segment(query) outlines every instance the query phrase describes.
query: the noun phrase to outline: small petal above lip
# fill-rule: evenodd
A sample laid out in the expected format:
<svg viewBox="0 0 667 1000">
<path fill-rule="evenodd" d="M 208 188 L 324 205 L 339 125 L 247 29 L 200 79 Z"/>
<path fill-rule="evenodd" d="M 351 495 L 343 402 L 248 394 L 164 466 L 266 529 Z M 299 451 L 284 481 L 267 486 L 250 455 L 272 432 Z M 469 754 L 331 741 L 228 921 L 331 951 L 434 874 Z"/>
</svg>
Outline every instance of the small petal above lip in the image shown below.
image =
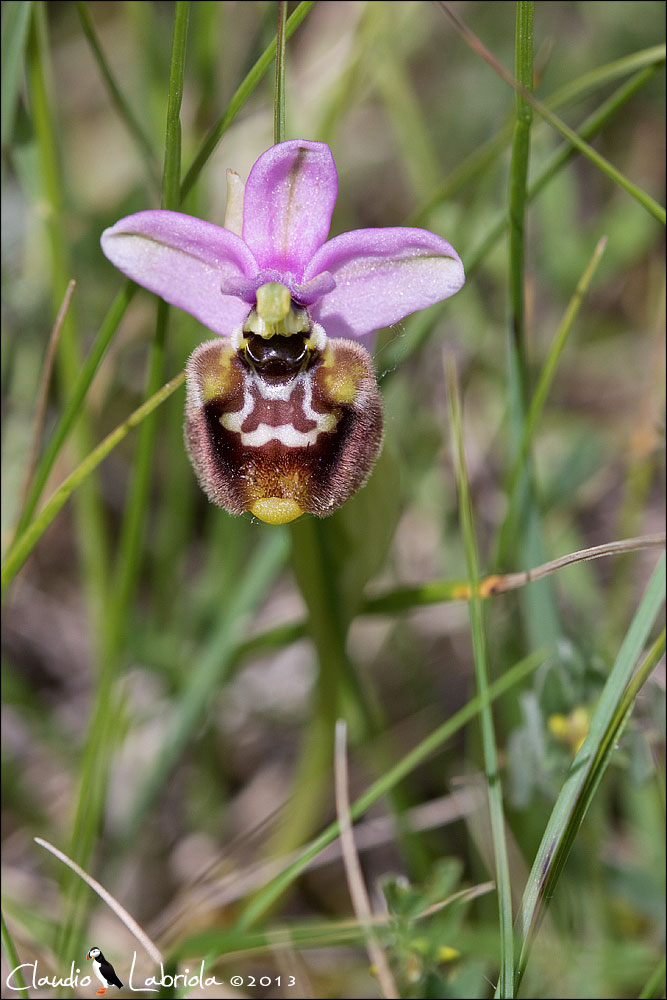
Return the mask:
<svg viewBox="0 0 667 1000">
<path fill-rule="evenodd" d="M 310 259 L 327 238 L 338 188 L 337 172 L 330 149 L 324 142 L 293 140 L 275 145 L 259 157 L 251 171 L 245 188 L 243 237 L 261 268 L 271 268 L 294 273 L 299 283 Z"/>
<path fill-rule="evenodd" d="M 446 240 L 425 230 L 406 228 L 382 228 L 351 231 L 334 238 L 319 249 L 306 268 L 303 281 L 313 280 L 319 272 L 330 272 L 337 285 L 310 308 L 313 318 L 325 328 L 330 336 L 361 336 L 397 322 L 411 313 L 445 299 L 460 289 L 465 281 L 463 266 L 457 253 Z"/>
<path fill-rule="evenodd" d="M 251 252 L 240 237 L 223 228 L 178 212 L 163 210 L 147 210 L 124 218 L 103 233 L 101 239 L 102 248 L 108 259 L 126 275 L 160 296 L 168 302 L 190 313 L 213 331 L 221 335 L 228 335 L 244 321 L 251 306 L 235 295 L 222 294 L 221 287 L 244 287 L 257 273 L 257 265 Z"/>
</svg>

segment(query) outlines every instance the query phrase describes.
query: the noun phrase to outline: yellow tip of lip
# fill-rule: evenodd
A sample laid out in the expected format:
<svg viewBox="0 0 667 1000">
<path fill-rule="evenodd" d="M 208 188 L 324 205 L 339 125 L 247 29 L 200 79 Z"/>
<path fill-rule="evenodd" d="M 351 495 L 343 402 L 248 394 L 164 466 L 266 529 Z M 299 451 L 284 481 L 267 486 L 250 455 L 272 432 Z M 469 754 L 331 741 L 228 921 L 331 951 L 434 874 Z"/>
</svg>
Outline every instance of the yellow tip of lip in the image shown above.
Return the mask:
<svg viewBox="0 0 667 1000">
<path fill-rule="evenodd" d="M 288 523 L 301 516 L 304 512 L 295 501 L 276 497 L 268 497 L 257 501 L 250 509 L 252 514 L 264 522 L 275 525 Z"/>
</svg>

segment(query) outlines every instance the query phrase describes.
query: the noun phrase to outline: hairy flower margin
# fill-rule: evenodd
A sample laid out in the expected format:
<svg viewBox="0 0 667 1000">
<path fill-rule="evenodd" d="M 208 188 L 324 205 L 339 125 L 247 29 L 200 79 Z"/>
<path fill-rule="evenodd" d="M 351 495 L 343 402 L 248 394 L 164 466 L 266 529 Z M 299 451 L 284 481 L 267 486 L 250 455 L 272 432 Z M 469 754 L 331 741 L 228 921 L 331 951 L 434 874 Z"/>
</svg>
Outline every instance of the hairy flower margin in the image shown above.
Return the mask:
<svg viewBox="0 0 667 1000">
<path fill-rule="evenodd" d="M 461 258 L 447 241 L 426 230 L 414 228 L 359 229 L 327 240 L 338 189 L 337 171 L 329 147 L 323 142 L 295 140 L 275 145 L 261 155 L 252 168 L 245 187 L 241 233 L 175 211 L 146 210 L 122 219 L 102 234 L 101 246 L 108 259 L 131 279 L 192 315 L 228 343 L 209 342 L 196 350 L 187 366 L 188 394 L 186 440 L 199 481 L 211 499 L 233 513 L 251 510 L 264 520 L 279 524 L 307 511 L 323 516 L 340 506 L 366 479 L 381 445 L 381 409 L 369 357 L 359 344 L 328 338 L 360 338 L 454 294 L 465 282 Z M 220 440 L 220 425 L 231 438 Z"/>
</svg>

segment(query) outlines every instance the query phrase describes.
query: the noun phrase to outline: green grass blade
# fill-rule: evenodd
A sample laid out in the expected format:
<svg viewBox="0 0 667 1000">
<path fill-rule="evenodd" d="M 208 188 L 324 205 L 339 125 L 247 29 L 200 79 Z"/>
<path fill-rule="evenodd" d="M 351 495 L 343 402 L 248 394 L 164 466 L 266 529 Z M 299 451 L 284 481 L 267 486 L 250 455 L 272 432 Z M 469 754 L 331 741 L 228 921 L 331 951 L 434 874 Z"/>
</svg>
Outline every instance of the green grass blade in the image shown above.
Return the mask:
<svg viewBox="0 0 667 1000">
<path fill-rule="evenodd" d="M 134 139 L 144 162 L 150 179 L 155 188 L 159 188 L 159 177 L 152 145 L 117 83 L 100 44 L 90 12 L 88 3 L 83 0 L 77 0 L 76 7 L 84 34 L 89 44 L 102 78 L 120 118 L 125 124 L 130 134 Z"/>
<path fill-rule="evenodd" d="M 532 110 L 529 102 L 524 99 L 523 90 L 515 96 L 515 121 L 510 174 L 508 211 L 509 227 L 509 324 L 507 340 L 510 451 L 513 456 L 518 453 L 520 442 L 524 434 L 530 387 L 525 324 L 525 217 L 527 205 L 527 181 L 530 153 Z M 523 526 L 516 550 L 511 553 L 512 563 L 529 566 L 541 563 L 545 560 L 540 513 L 537 502 L 532 465 L 528 456 L 523 463 L 514 499 L 515 507 L 507 513 Z M 561 632 L 552 581 L 548 580 L 533 586 L 521 594 L 521 606 L 529 643 L 534 645 L 540 642 L 555 643 Z M 516 72 L 527 92 L 533 82 L 533 6 L 531 0 L 522 0 L 516 6 Z"/>
<path fill-rule="evenodd" d="M 142 783 L 120 838 L 124 844 L 129 842 L 138 832 L 144 819 L 196 729 L 200 726 L 207 707 L 225 679 L 232 664 L 236 648 L 251 615 L 285 564 L 288 552 L 287 533 L 274 529 L 267 532 L 239 580 L 238 588 L 231 594 L 220 595 L 221 617 L 208 643 L 189 672 L 188 678 L 174 711 L 172 719 L 166 726 L 164 741 Z"/>
<path fill-rule="evenodd" d="M 389 4 L 369 4 L 366 31 L 368 48 L 365 59 L 371 66 L 375 83 L 390 127 L 394 133 L 403 168 L 417 197 L 421 199 L 433 188 L 442 174 L 429 125 L 414 92 L 411 77 L 400 55 L 400 48 L 396 42 L 396 13 Z"/>
<path fill-rule="evenodd" d="M 153 406 L 143 411 L 131 482 L 121 528 L 112 589 L 103 625 L 101 668 L 95 693 L 95 701 L 83 753 L 84 765 L 80 777 L 77 808 L 72 837 L 71 854 L 85 869 L 89 866 L 105 804 L 110 760 L 116 737 L 114 720 L 117 702 L 114 685 L 125 640 L 128 610 L 137 584 L 144 550 L 141 543 L 151 479 L 157 424 Z M 162 202 L 163 208 L 177 208 L 179 194 L 181 150 L 180 112 L 182 100 L 190 2 L 186 0 L 178 0 L 175 6 L 166 124 Z M 160 299 L 157 309 L 156 330 L 150 352 L 146 396 L 153 400 L 162 377 L 169 306 Z M 71 892 L 68 911 L 68 920 L 63 929 L 63 951 L 75 943 L 86 904 L 84 888 L 79 882 L 70 880 Z"/>
<path fill-rule="evenodd" d="M 355 801 L 350 810 L 352 820 L 357 819 L 378 800 L 386 795 L 435 752 L 465 725 L 477 716 L 483 707 L 491 704 L 499 697 L 520 683 L 543 663 L 546 654 L 540 650 L 511 667 L 499 680 L 490 685 L 486 698 L 478 695 L 452 716 L 370 786 L 366 792 Z M 307 847 L 300 856 L 258 894 L 240 915 L 236 925 L 239 930 L 245 930 L 254 925 L 279 896 L 291 885 L 312 859 L 339 835 L 338 823 L 334 822 Z"/>
<path fill-rule="evenodd" d="M 655 998 L 662 997 L 665 991 L 664 986 L 667 961 L 664 956 L 661 961 L 649 978 L 645 986 L 639 995 L 639 1000 L 652 1000 Z"/>
<path fill-rule="evenodd" d="M 640 71 L 622 86 L 580 125 L 580 137 L 590 140 L 595 137 L 607 123 L 656 73 L 659 65 L 652 65 Z M 576 156 L 576 150 L 569 144 L 564 144 L 562 148 L 556 151 L 528 187 L 527 197 L 530 202 L 539 194 L 554 176 Z M 508 227 L 508 218 L 504 215 L 493 225 L 476 250 L 467 256 L 466 265 L 468 274 L 476 269 L 502 236 Z"/>
<path fill-rule="evenodd" d="M 28 495 L 14 536 L 18 538 L 28 526 L 36 508 L 49 475 L 60 451 L 81 411 L 84 399 L 106 351 L 137 288 L 132 282 L 126 282 L 114 300 L 69 395 L 65 408 L 53 432 L 33 477 Z"/>
<path fill-rule="evenodd" d="M 649 68 L 649 77 L 665 62 L 666 46 L 660 44 L 606 64 L 584 74 L 550 95 L 544 102 L 547 107 L 554 109 L 577 99 L 591 90 L 599 88 L 621 76 L 632 73 L 643 82 L 644 78 L 639 71 Z M 441 183 L 428 200 L 410 219 L 409 225 L 424 225 L 433 209 L 446 200 L 455 196 L 461 190 L 481 175 L 497 158 L 499 154 L 513 136 L 513 122 L 508 122 L 495 135 L 478 147 Z M 576 154 L 569 143 L 567 149 L 571 157 Z M 581 132 L 582 138 L 590 138 Z"/>
<path fill-rule="evenodd" d="M 587 72 L 560 88 L 549 98 L 544 101 L 546 106 L 553 110 L 560 106 L 578 99 L 587 92 L 597 89 L 620 77 L 636 73 L 644 68 L 652 66 L 656 68 L 663 64 L 667 55 L 667 47 L 664 43 L 644 49 L 608 63 Z"/>
<path fill-rule="evenodd" d="M 602 238 L 598 243 L 570 301 L 555 336 L 541 372 L 538 383 L 532 396 L 522 431 L 522 435 L 517 454 L 507 482 L 506 492 L 509 498 L 507 515 L 500 531 L 495 565 L 503 565 L 509 553 L 513 548 L 520 506 L 518 493 L 522 477 L 522 471 L 529 456 L 530 450 L 556 371 L 560 359 L 582 301 L 596 270 L 606 245 L 606 239 Z"/>
<path fill-rule="evenodd" d="M 406 322 L 406 336 L 395 340 L 384 349 L 381 361 L 387 370 L 385 377 L 389 377 L 417 350 L 425 343 L 442 315 L 450 306 L 447 301 L 442 305 L 415 315 Z M 580 135 L 591 141 L 601 130 L 655 74 L 662 62 L 643 68 L 620 87 L 593 113 L 580 125 Z M 503 212 L 491 226 L 477 247 L 465 256 L 466 274 L 470 277 L 492 250 L 509 227 L 508 213 Z M 527 199 L 530 203 L 544 188 L 576 155 L 576 150 L 569 144 L 564 144 L 561 149 L 557 150 L 528 187 Z"/>
<path fill-rule="evenodd" d="M 45 227 L 48 238 L 52 308 L 56 315 L 72 277 L 69 247 L 65 218 L 65 196 L 60 147 L 60 130 L 54 108 L 53 89 L 51 85 L 50 56 L 46 3 L 33 3 L 26 53 L 26 66 L 32 118 L 40 166 Z M 99 491 L 94 481 L 89 481 L 77 496 L 75 507 L 79 549 L 90 607 L 97 623 L 101 619 L 105 601 L 108 572 L 108 551 L 106 529 Z M 61 328 L 57 359 L 58 384 L 63 396 L 68 397 L 76 382 L 81 365 L 79 353 L 79 334 L 76 299 L 71 304 Z M 85 411 L 76 429 L 76 446 L 79 456 L 87 454 L 91 447 L 92 435 Z"/>
<path fill-rule="evenodd" d="M 601 237 L 567 307 L 562 321 L 557 331 L 530 402 L 517 461 L 521 463 L 525 458 L 539 422 L 554 378 L 557 367 L 568 337 L 584 296 L 591 282 L 606 246 L 606 237 Z"/>
<path fill-rule="evenodd" d="M 1 144 L 3 152 L 12 134 L 23 74 L 23 60 L 31 14 L 32 0 L 10 0 L 3 4 L 3 18 L 1 47 L 0 132 Z"/>
<path fill-rule="evenodd" d="M 533 95 L 530 90 L 508 72 L 452 9 L 446 4 L 440 3 L 444 10 L 473 50 L 480 54 L 505 82 L 509 84 L 534 110 L 582 154 L 593 163 L 613 182 L 622 188 L 643 206 L 652 215 L 664 225 L 667 220 L 665 208 L 649 195 L 627 178 L 574 131 L 557 117 L 554 113 Z"/>
<path fill-rule="evenodd" d="M 524 972 L 543 901 L 551 897 L 572 845 L 601 778 L 608 765 L 617 735 L 634 696 L 635 689 L 631 684 L 634 669 L 664 600 L 665 586 L 665 558 L 663 554 L 645 592 L 644 596 L 630 626 L 592 717 L 588 735 L 576 756 L 559 794 L 541 842 L 525 890 L 517 926 L 521 942 L 521 952 L 517 968 L 517 986 Z M 647 658 L 641 677 L 646 673 L 647 665 L 655 662 L 664 646 L 664 633 Z"/>
<path fill-rule="evenodd" d="M 17 985 L 9 987 L 27 1000 L 30 1000 L 30 995 L 27 989 L 20 965 L 18 954 L 5 920 L 3 911 L 0 916 L 2 943 L 10 973 L 8 980 L 12 980 Z M 10 982 L 5 982 L 8 987 Z"/>
<path fill-rule="evenodd" d="M 530 133 L 532 118 L 532 108 L 518 91 L 515 96 L 515 120 L 510 179 L 509 206 L 509 249 L 510 347 L 511 369 L 517 383 L 511 388 L 518 396 L 519 415 L 514 414 L 515 421 L 523 423 L 523 413 L 528 399 L 528 360 L 526 354 L 524 316 L 524 264 L 525 244 L 524 233 L 527 198 L 526 190 L 530 152 Z M 533 0 L 518 0 L 516 17 L 516 76 L 526 88 L 532 88 L 533 72 Z"/>
<path fill-rule="evenodd" d="M 137 409 L 99 444 L 65 480 L 49 499 L 37 516 L 16 541 L 7 555 L 2 568 L 2 586 L 3 590 L 12 579 L 51 522 L 72 494 L 77 488 L 133 428 L 141 424 L 145 418 L 178 388 L 182 385 L 185 379 L 184 373 L 180 373 Z"/>
<path fill-rule="evenodd" d="M 239 111 L 270 67 L 274 59 L 276 50 L 276 39 L 274 39 L 259 58 L 234 94 L 225 113 L 212 128 L 186 174 L 181 186 L 181 201 L 185 198 L 198 178 L 203 168 L 213 153 L 222 137 Z M 285 36 L 288 40 L 304 19 L 313 5 L 315 0 L 302 0 L 286 22 Z"/>
<path fill-rule="evenodd" d="M 601 170 L 610 180 L 623 189 L 640 204 L 655 218 L 664 225 L 667 220 L 667 214 L 664 207 L 658 203 L 655 199 L 624 175 L 554 114 L 534 98 L 531 102 L 535 110 L 565 138 L 576 149 L 585 156 Z"/>
<path fill-rule="evenodd" d="M 180 115 L 183 96 L 188 28 L 190 5 L 189 0 L 177 0 L 175 11 L 173 40 L 169 82 L 162 191 L 162 209 L 176 210 L 180 202 L 181 153 L 182 141 Z"/>
<path fill-rule="evenodd" d="M 494 852 L 496 884 L 498 895 L 501 959 L 497 995 L 504 997 L 514 997 L 514 950 L 511 884 L 505 832 L 505 823 L 493 715 L 488 701 L 489 679 L 484 618 L 479 590 L 479 567 L 471 499 L 464 452 L 461 409 L 454 363 L 447 361 L 445 373 L 448 391 L 454 456 L 459 503 L 460 526 L 464 541 L 471 593 L 469 607 L 477 689 L 483 705 L 480 716 L 490 818 Z"/>
<path fill-rule="evenodd" d="M 480 580 L 479 593 L 482 598 L 491 598 L 526 585 L 534 575 L 541 576 L 570 566 L 577 562 L 654 548 L 664 548 L 666 537 L 662 534 L 638 537 L 581 550 L 525 572 L 501 577 L 493 575 Z M 357 611 L 357 615 L 395 615 L 412 609 L 439 603 L 468 600 L 471 589 L 467 580 L 432 580 L 419 585 L 393 588 L 362 600 Z M 308 636 L 308 622 L 304 620 L 268 628 L 240 644 L 234 654 L 234 670 L 243 659 L 258 652 L 279 650 Z M 172 673 L 176 673 L 180 668 L 180 655 L 162 653 L 154 662 Z M 141 658 L 152 660 L 142 643 L 137 650 Z"/>
<path fill-rule="evenodd" d="M 120 642 L 124 620 L 139 573 L 142 548 L 140 544 L 149 492 L 151 475 L 154 458 L 157 422 L 152 410 L 142 422 L 125 512 L 121 528 L 112 604 L 108 616 L 108 631 L 111 648 L 116 648 Z M 162 208 L 172 210 L 178 208 L 181 164 L 181 130 L 180 117 L 185 69 L 188 23 L 190 4 L 187 0 L 176 2 L 175 11 L 166 123 L 162 201 Z M 164 301 L 158 300 L 155 334 L 150 350 L 148 375 L 145 395 L 147 399 L 153 398 L 158 391 L 163 379 L 165 347 L 170 307 Z"/>
</svg>

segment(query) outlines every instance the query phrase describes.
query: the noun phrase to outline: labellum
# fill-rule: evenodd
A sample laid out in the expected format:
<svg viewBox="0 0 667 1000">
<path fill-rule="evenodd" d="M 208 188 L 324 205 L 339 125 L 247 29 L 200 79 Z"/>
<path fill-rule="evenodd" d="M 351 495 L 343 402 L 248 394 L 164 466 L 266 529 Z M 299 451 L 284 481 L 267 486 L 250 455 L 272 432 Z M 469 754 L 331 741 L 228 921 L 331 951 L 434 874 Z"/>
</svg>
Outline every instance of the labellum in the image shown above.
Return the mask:
<svg viewBox="0 0 667 1000">
<path fill-rule="evenodd" d="M 272 282 L 257 289 L 257 306 L 250 314 L 240 334 L 224 342 L 219 339 L 200 344 L 187 364 L 186 444 L 199 482 L 211 501 L 236 515 L 248 510 L 263 521 L 273 524 L 288 523 L 306 512 L 326 517 L 343 504 L 367 480 L 382 443 L 382 408 L 371 357 L 360 344 L 344 339 L 327 340 L 322 328 L 311 320 L 307 310 L 294 304 L 286 287 Z"/>
</svg>

